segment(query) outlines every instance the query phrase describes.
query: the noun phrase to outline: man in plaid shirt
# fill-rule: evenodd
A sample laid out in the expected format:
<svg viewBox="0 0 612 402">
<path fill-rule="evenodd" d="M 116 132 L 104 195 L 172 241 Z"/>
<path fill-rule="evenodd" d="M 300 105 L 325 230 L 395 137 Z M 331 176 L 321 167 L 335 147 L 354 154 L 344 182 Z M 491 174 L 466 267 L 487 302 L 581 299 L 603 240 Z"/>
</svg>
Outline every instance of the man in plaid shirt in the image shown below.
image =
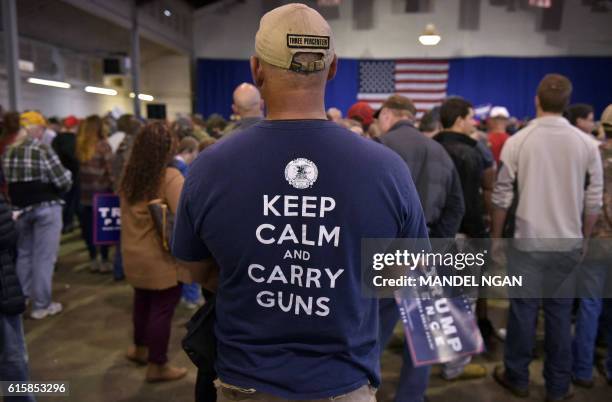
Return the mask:
<svg viewBox="0 0 612 402">
<path fill-rule="evenodd" d="M 51 286 L 54 267 L 58 252 L 62 226 L 62 193 L 69 190 L 72 185 L 72 179 L 70 171 L 63 167 L 59 159 L 51 147 L 42 143 L 41 138 L 44 132 L 45 120 L 39 112 L 26 112 L 21 115 L 22 132 L 18 136 L 15 142 L 8 147 L 2 157 L 2 165 L 12 205 L 19 212 L 16 224 L 18 235 L 18 249 L 17 272 L 25 294 L 32 302 L 31 318 L 40 319 L 59 313 L 62 309 L 62 305 L 51 300 Z"/>
</svg>

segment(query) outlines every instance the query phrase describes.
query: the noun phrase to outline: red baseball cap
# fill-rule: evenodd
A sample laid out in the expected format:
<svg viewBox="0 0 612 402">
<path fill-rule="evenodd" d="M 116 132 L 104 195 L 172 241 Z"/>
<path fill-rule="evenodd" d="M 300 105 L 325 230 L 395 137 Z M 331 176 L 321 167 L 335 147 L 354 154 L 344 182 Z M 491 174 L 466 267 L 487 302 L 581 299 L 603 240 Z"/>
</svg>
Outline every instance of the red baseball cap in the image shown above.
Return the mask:
<svg viewBox="0 0 612 402">
<path fill-rule="evenodd" d="M 361 122 L 363 126 L 368 127 L 374 120 L 374 111 L 368 103 L 363 101 L 359 101 L 351 106 L 346 114 L 349 118 L 357 120 Z"/>
<path fill-rule="evenodd" d="M 63 120 L 63 126 L 69 129 L 79 124 L 79 119 L 74 116 L 74 115 L 70 115 Z"/>
</svg>

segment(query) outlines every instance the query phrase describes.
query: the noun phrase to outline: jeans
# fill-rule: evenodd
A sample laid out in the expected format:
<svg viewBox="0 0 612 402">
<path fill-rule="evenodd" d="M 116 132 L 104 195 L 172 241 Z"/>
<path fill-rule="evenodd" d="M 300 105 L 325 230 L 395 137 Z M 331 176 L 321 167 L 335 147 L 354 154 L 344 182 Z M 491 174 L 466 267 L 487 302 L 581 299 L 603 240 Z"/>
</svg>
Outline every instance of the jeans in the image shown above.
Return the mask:
<svg viewBox="0 0 612 402">
<path fill-rule="evenodd" d="M 167 356 L 168 344 L 170 337 L 172 317 L 181 295 L 181 287 L 178 285 L 167 289 L 159 290 L 139 289 L 135 287 L 133 313 L 134 335 L 134 344 L 137 346 L 147 346 L 149 350 L 148 362 L 161 365 L 167 362 Z"/>
<path fill-rule="evenodd" d="M 25 295 L 30 298 L 34 310 L 47 308 L 51 302 L 51 292 L 52 278 L 59 248 L 62 225 L 62 207 L 57 205 L 36 208 L 21 215 L 16 222 L 16 226 L 18 234 L 18 242 L 17 273 Z"/>
<path fill-rule="evenodd" d="M 224 383 L 217 379 L 214 384 L 217 388 L 217 401 L 222 402 L 252 402 L 256 401 L 269 402 L 290 402 L 290 400 L 272 395 L 260 392 L 253 389 L 246 389 L 234 386 Z M 355 390 L 346 394 L 328 398 L 302 400 L 302 402 L 321 402 L 326 401 L 351 402 L 376 402 L 375 389 L 368 385 L 365 385 Z"/>
<path fill-rule="evenodd" d="M 121 280 L 125 278 L 123 267 L 121 250 L 121 246 L 119 242 L 115 248 L 115 253 L 113 265 L 113 275 L 115 280 Z"/>
<path fill-rule="evenodd" d="M 573 298 L 540 298 L 543 294 L 549 294 L 552 286 L 559 280 L 562 286 L 568 272 L 575 268 L 578 254 L 574 252 L 563 253 L 559 252 L 532 252 L 528 253 L 512 249 L 508 256 L 509 264 L 515 275 L 521 270 L 529 284 L 520 291 L 523 298 L 511 298 L 504 355 L 506 377 L 515 387 L 527 389 L 529 381 L 529 365 L 533 358 L 533 350 L 535 346 L 537 319 L 540 306 L 543 305 L 545 322 L 545 359 L 543 372 L 548 396 L 552 398 L 562 398 L 569 390 L 571 379 L 572 352 L 571 343 L 571 315 Z M 531 293 L 534 297 L 526 299 Z"/>
<path fill-rule="evenodd" d="M 399 382 L 395 398 L 395 402 L 423 402 L 425 393 L 428 385 L 431 366 L 419 367 L 414 367 L 409 351 L 409 349 L 404 337 L 403 360 L 403 364 L 401 369 Z M 398 308 L 394 299 L 387 298 L 379 300 L 379 317 L 380 323 L 379 328 L 380 352 L 381 356 L 384 349 L 391 337 L 395 326 L 400 318 Z"/>
<path fill-rule="evenodd" d="M 593 247 L 589 247 L 589 254 L 580 268 L 578 288 L 581 299 L 576 321 L 575 334 L 572 346 L 573 359 L 572 373 L 575 379 L 586 380 L 592 380 L 592 372 L 596 338 L 599 327 L 603 304 L 602 298 L 604 295 L 609 264 L 606 254 L 596 249 L 602 246 L 596 242 L 592 242 Z M 602 317 L 604 321 L 601 321 L 603 332 L 608 339 L 612 339 L 612 334 L 606 330 L 606 317 Z M 608 347 L 609 353 L 612 357 L 612 347 Z M 612 359 L 608 359 L 609 365 L 612 364 Z"/>
<path fill-rule="evenodd" d="M 596 298 L 585 298 L 580 300 L 580 305 L 576 321 L 575 336 L 572 345 L 572 352 L 573 358 L 572 373 L 574 378 L 582 380 L 592 380 L 592 373 L 594 353 L 600 314 L 602 309 L 602 299 Z"/>
<path fill-rule="evenodd" d="M 612 382 L 612 299 L 604 299 L 603 304 L 602 319 L 603 317 L 602 324 L 603 330 L 606 337 L 607 342 L 608 352 L 607 357 L 605 362 L 605 366 L 607 373 L 608 380 Z"/>
<path fill-rule="evenodd" d="M 98 250 L 98 246 L 94 245 L 93 240 L 93 206 L 89 205 L 83 205 L 81 209 L 81 217 L 80 222 L 82 234 L 83 239 L 86 243 L 89 254 L 91 260 L 95 260 L 97 258 Z M 109 246 L 103 245 L 99 247 L 101 256 L 103 261 L 108 261 Z"/>
<path fill-rule="evenodd" d="M 28 364 L 28 359 L 23 330 L 21 315 L 8 315 L 0 314 L 0 381 L 29 381 Z M 4 402 L 35 402 L 34 396 L 20 396 L 18 397 L 4 397 Z"/>
</svg>

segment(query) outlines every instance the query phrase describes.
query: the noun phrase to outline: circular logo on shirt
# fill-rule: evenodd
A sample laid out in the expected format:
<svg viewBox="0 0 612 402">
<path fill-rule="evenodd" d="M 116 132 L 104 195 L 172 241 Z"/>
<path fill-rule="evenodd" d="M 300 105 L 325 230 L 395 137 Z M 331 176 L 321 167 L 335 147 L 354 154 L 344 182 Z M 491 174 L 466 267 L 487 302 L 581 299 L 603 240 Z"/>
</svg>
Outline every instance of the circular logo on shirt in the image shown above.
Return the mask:
<svg viewBox="0 0 612 402">
<path fill-rule="evenodd" d="M 300 189 L 305 189 L 311 187 L 317 179 L 318 175 L 318 170 L 315 164 L 310 160 L 303 158 L 297 158 L 288 163 L 285 169 L 285 177 L 288 183 L 295 188 Z"/>
</svg>

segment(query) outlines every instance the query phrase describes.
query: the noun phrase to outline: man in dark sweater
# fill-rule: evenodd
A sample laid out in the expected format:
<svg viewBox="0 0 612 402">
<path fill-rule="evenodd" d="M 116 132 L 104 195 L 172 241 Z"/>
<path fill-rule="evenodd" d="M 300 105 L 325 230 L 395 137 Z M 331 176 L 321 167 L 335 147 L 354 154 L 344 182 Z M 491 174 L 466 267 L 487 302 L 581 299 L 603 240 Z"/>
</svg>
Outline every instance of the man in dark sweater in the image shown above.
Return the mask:
<svg viewBox="0 0 612 402">
<path fill-rule="evenodd" d="M 442 105 L 440 111 L 440 118 L 443 130 L 434 137 L 446 150 L 454 163 L 460 178 L 466 209 L 459 231 L 471 238 L 487 237 L 488 233 L 484 219 L 484 206 L 482 201 L 481 188 L 482 179 L 485 167 L 482 155 L 477 146 L 477 141 L 469 136 L 475 131 L 474 111 L 472 105 L 462 98 L 454 97 L 446 100 Z"/>
<path fill-rule="evenodd" d="M 451 159 L 442 146 L 416 129 L 412 123 L 416 114 L 416 108 L 408 98 L 398 95 L 393 95 L 384 102 L 378 114 L 379 124 L 384 134 L 377 138 L 377 141 L 392 149 L 406 162 L 416 186 L 426 219 L 430 237 L 443 238 L 454 238 L 462 219 L 465 210 L 461 185 L 457 172 Z M 429 366 L 415 368 L 412 362 L 408 348 L 404 345 L 403 362 L 395 402 L 422 402 L 427 388 L 430 370 Z M 386 345 L 399 318 L 399 312 L 394 299 L 380 299 L 379 304 L 380 325 L 381 331 L 380 337 L 382 345 Z"/>
<path fill-rule="evenodd" d="M 451 158 L 457 170 L 460 180 L 466 207 L 465 213 L 459 229 L 460 236 L 470 238 L 488 238 L 488 232 L 484 217 L 485 213 L 483 198 L 481 191 L 484 182 L 485 162 L 482 151 L 478 147 L 478 142 L 469 136 L 475 131 L 474 109 L 470 103 L 460 97 L 451 97 L 444 101 L 440 109 L 440 119 L 443 130 L 434 137 L 444 148 Z M 460 358 L 445 364 L 442 375 L 446 380 L 480 378 L 486 376 L 486 369 L 483 365 L 470 364 L 470 356 Z M 486 322 L 486 314 L 482 313 L 483 322 Z M 486 304 L 482 309 L 486 310 Z"/>
<path fill-rule="evenodd" d="M 15 269 L 15 263 L 17 235 L 11 211 L 2 194 L 0 194 L 0 378 L 4 381 L 28 381 L 29 377 L 21 314 L 25 311 L 25 300 Z M 33 397 L 19 397 L 19 401 L 34 401 Z M 5 398 L 6 402 L 12 398 Z"/>
<path fill-rule="evenodd" d="M 70 189 L 62 195 L 65 203 L 62 216 L 63 224 L 62 232 L 66 233 L 74 230 L 74 218 L 77 213 L 79 206 L 80 189 L 79 182 L 79 162 L 76 156 L 76 135 L 80 121 L 72 115 L 65 118 L 62 122 L 61 130 L 53 140 L 52 147 L 59 158 L 63 166 L 71 172 L 73 183 Z"/>
</svg>

